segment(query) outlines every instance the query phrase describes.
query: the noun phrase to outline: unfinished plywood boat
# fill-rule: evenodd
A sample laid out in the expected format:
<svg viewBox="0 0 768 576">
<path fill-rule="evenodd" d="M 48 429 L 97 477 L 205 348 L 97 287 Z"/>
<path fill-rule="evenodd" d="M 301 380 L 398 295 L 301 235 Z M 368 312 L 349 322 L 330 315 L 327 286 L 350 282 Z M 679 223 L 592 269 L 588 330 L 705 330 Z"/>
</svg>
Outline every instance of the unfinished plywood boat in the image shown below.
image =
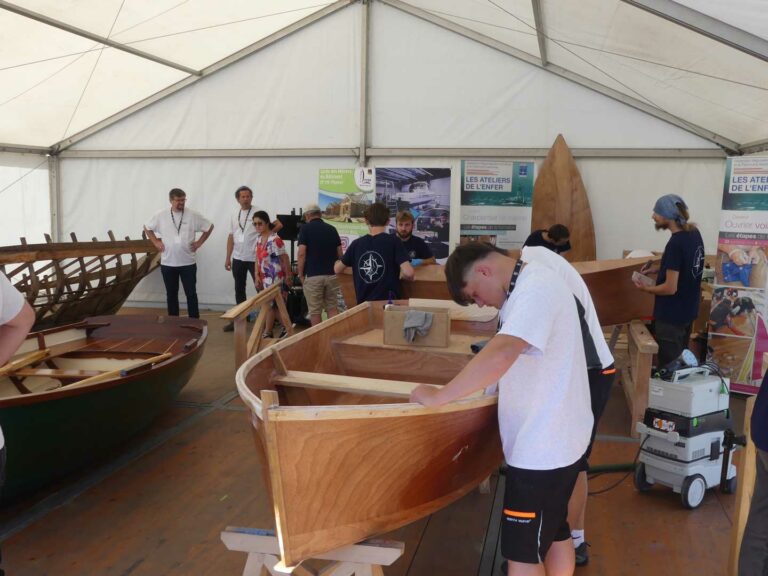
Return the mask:
<svg viewBox="0 0 768 576">
<path fill-rule="evenodd" d="M 73 233 L 71 243 L 54 243 L 47 234 L 45 244 L 28 244 L 22 239 L 22 245 L 0 247 L 0 267 L 19 291 L 23 293 L 36 313 L 35 331 L 76 322 L 90 316 L 116 313 L 141 279 L 159 266 L 160 255 L 149 239 L 117 241 L 110 230 L 108 241 L 79 242 Z"/>
<path fill-rule="evenodd" d="M 448 382 L 472 357 L 469 344 L 490 337 L 496 329 L 496 310 L 484 309 L 479 317 L 463 309 L 451 319 L 450 346 L 441 349 L 383 345 L 383 312 L 381 303 L 364 303 L 330 320 L 276 344 L 247 360 L 236 373 L 239 394 L 252 413 L 251 420 L 272 496 L 281 556 L 288 567 L 311 557 L 389 531 L 430 514 L 468 493 L 501 464 L 503 459 L 497 425 L 497 395 L 477 395 L 436 409 L 407 403 L 411 389 L 421 383 L 440 385 Z"/>
<path fill-rule="evenodd" d="M 637 290 L 632 281 L 632 273 L 640 270 L 648 258 L 634 258 L 632 259 L 600 260 L 571 263 L 582 276 L 590 292 L 602 325 L 607 326 L 627 323 L 634 319 L 646 318 L 652 316 L 654 299 L 651 294 Z M 440 265 L 429 265 L 416 268 L 414 281 L 402 281 L 404 298 L 451 300 L 445 278 L 444 267 Z M 338 277 L 345 300 L 348 304 L 356 302 L 352 275 L 348 271 Z"/>
<path fill-rule="evenodd" d="M 193 319 L 135 315 L 94 317 L 75 325 L 51 329 L 31 334 L 11 361 L 0 369 L 0 421 L 7 449 L 7 477 L 2 492 L 3 501 L 7 501 L 43 485 L 105 455 L 142 429 L 167 408 L 189 380 L 202 354 L 207 335 L 207 322 Z"/>
<path fill-rule="evenodd" d="M 562 135 L 558 135 L 544 162 L 538 170 L 533 192 L 531 230 L 547 229 L 556 224 L 563 224 L 570 230 L 571 250 L 561 254 L 571 262 L 589 261 L 597 259 L 594 227 L 587 193 L 574 159 Z"/>
</svg>

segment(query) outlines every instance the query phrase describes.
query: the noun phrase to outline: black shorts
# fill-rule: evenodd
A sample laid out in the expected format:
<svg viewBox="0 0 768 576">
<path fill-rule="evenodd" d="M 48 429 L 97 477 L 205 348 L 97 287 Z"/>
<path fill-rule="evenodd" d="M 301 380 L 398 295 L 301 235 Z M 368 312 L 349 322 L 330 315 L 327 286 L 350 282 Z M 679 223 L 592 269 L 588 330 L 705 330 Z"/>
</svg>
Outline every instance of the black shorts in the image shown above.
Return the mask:
<svg viewBox="0 0 768 576">
<path fill-rule="evenodd" d="M 503 557 L 511 561 L 532 564 L 542 563 L 553 542 L 571 539 L 571 534 L 567 520 L 568 504 L 579 470 L 579 460 L 573 464 L 566 467 L 550 470 L 531 470 L 509 467 L 505 474 L 506 479 L 501 532 L 501 550 Z"/>
<path fill-rule="evenodd" d="M 596 435 L 598 423 L 606 407 L 615 378 L 616 370 L 612 363 L 608 368 L 588 370 L 589 383 L 591 402 L 591 407 L 594 421 L 589 444 L 585 453 L 580 462 L 580 471 L 587 471 L 589 468 L 588 460 L 591 453 Z"/>
</svg>

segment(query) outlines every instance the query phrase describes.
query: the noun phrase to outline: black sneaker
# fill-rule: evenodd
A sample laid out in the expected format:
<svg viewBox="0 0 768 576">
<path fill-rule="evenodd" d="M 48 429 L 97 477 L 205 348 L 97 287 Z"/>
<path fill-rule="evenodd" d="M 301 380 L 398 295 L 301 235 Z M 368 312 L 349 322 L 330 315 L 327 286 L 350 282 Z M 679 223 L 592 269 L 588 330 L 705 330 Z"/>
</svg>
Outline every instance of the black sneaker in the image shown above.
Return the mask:
<svg viewBox="0 0 768 576">
<path fill-rule="evenodd" d="M 587 565 L 589 561 L 589 557 L 588 548 L 590 546 L 586 541 L 575 548 L 575 562 L 576 566 L 582 566 Z"/>
</svg>

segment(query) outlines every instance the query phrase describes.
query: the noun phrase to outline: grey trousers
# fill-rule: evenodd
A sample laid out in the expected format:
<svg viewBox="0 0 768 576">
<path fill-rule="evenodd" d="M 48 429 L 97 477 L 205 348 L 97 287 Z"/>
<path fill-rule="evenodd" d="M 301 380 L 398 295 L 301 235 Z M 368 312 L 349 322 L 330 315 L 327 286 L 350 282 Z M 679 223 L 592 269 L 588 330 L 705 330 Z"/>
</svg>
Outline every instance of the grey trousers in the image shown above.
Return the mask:
<svg viewBox="0 0 768 576">
<path fill-rule="evenodd" d="M 755 485 L 748 517 L 741 545 L 739 560 L 738 576 L 768 576 L 768 452 L 757 449 Z"/>
</svg>

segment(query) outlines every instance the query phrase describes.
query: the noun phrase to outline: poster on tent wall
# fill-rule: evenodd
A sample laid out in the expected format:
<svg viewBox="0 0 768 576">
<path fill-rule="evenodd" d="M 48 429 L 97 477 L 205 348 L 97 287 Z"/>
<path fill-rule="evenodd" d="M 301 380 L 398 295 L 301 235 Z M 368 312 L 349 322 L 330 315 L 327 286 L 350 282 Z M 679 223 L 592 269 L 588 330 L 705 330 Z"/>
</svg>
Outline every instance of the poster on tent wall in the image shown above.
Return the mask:
<svg viewBox="0 0 768 576">
<path fill-rule="evenodd" d="M 531 162 L 506 162 L 475 160 L 466 160 L 461 162 L 461 244 L 474 241 L 484 241 L 505 249 L 521 248 L 531 230 L 532 201 L 535 163 Z"/>
<path fill-rule="evenodd" d="M 754 394 L 758 391 L 763 375 L 768 367 L 768 300 L 766 293 L 768 284 L 768 156 L 756 157 L 728 158 L 726 167 L 716 263 L 715 280 L 709 326 L 709 344 L 713 350 L 713 356 L 724 374 L 731 379 L 732 391 Z"/>
<path fill-rule="evenodd" d="M 450 222 L 451 168 L 410 168 L 376 167 L 376 188 L 375 195 L 376 201 L 387 205 L 390 213 L 389 231 L 394 234 L 398 233 L 395 218 L 399 211 L 408 211 L 414 216 L 413 234 L 424 239 L 438 263 L 444 263 L 450 248 Z"/>
<path fill-rule="evenodd" d="M 342 243 L 342 248 L 345 252 L 351 242 L 358 237 L 366 234 L 368 230 L 364 218 L 364 213 L 367 207 L 374 201 L 375 195 L 373 189 L 375 178 L 375 169 L 369 168 L 367 173 L 361 170 L 351 169 L 319 169 L 318 204 L 321 210 L 323 219 L 337 229 Z"/>
</svg>

